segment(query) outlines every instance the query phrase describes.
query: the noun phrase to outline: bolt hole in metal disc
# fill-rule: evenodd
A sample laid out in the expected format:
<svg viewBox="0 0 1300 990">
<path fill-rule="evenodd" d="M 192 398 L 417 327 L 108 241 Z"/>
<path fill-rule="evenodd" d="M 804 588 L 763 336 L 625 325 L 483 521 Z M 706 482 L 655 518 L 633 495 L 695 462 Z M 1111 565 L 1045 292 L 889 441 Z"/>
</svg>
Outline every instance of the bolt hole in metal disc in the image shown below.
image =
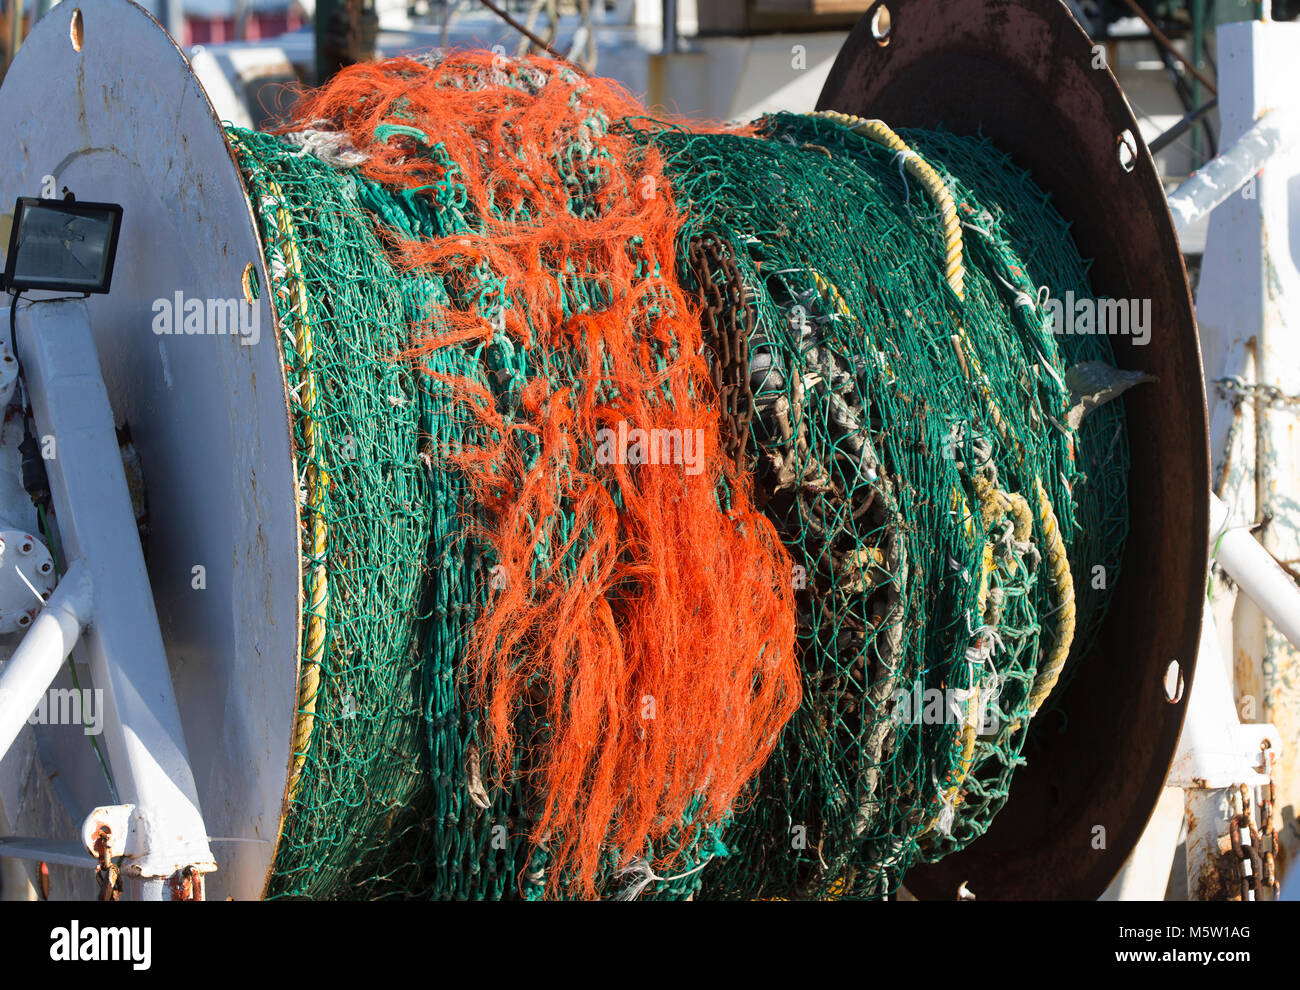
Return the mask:
<svg viewBox="0 0 1300 990">
<path fill-rule="evenodd" d="M 879 3 L 864 16 L 869 17 L 872 36 L 879 45 L 883 46 L 888 44 L 892 27 L 892 16 L 888 7 L 884 3 Z"/>
<path fill-rule="evenodd" d="M 246 303 L 251 304 L 258 300 L 260 293 L 260 282 L 255 265 L 251 261 L 245 268 L 241 277 L 241 286 Z"/>
<path fill-rule="evenodd" d="M 208 834 L 247 841 L 213 843 L 219 870 L 207 879 L 210 898 L 261 896 L 278 839 L 291 754 L 300 639 L 298 533 L 288 402 L 270 299 L 262 292 L 247 333 L 162 333 L 189 301 L 239 300 L 262 283 L 265 264 L 246 194 L 219 121 L 182 53 L 145 10 L 125 0 L 87 0 L 55 7 L 35 25 L 0 87 L 0 204 L 12 204 L 18 195 L 37 196 L 52 182 L 85 200 L 121 203 L 124 211 L 111 293 L 86 301 L 117 426 L 128 425 L 143 473 L 149 515 L 148 568 Z M 18 835 L 70 835 L 91 808 L 112 803 L 92 748 L 80 727 L 40 726 L 0 766 L 0 796 Z M 57 783 L 42 800 L 21 800 L 20 768 L 32 749 Z M 90 873 L 51 866 L 53 896 L 70 896 Z M 36 520 L 14 520 L 35 533 Z"/>
<path fill-rule="evenodd" d="M 1169 663 L 1164 680 L 1165 700 L 1171 704 L 1178 704 L 1182 699 L 1185 692 L 1185 684 L 1181 667 L 1175 659 Z"/>
<path fill-rule="evenodd" d="M 1202 371 L 1185 269 L 1158 175 L 1123 94 L 1064 4 L 1032 0 L 890 0 L 889 45 L 880 44 L 878 24 L 865 14 L 841 49 L 817 106 L 881 120 L 894 127 L 943 127 L 961 134 L 984 133 L 1032 175 L 1069 222 L 1082 255 L 1095 261 L 1089 275 L 1097 296 L 1150 300 L 1154 327 L 1147 347 L 1125 337 L 1112 338 L 1119 367 L 1156 374 L 1158 385 L 1125 396 L 1132 464 L 1129 482 L 1130 534 L 1103 628 L 1093 643 L 1077 644 L 1079 672 L 1059 697 L 1062 715 L 1031 736 L 1007 804 L 984 837 L 936 864 L 914 868 L 904 880 L 913 895 L 945 899 L 965 879 L 981 898 L 1096 898 L 1118 872 L 1154 809 L 1173 757 L 1186 705 L 1166 704 L 1163 683 L 1169 657 L 1182 657 L 1185 688 L 1191 688 L 1206 574 L 1208 445 Z M 1097 851 L 1092 842 L 1096 825 L 1106 827 L 1107 849 Z"/>
<path fill-rule="evenodd" d="M 1134 171 L 1137 160 L 1137 146 L 1132 130 L 1126 129 L 1119 134 L 1117 141 L 1119 164 L 1126 173 Z"/>
</svg>

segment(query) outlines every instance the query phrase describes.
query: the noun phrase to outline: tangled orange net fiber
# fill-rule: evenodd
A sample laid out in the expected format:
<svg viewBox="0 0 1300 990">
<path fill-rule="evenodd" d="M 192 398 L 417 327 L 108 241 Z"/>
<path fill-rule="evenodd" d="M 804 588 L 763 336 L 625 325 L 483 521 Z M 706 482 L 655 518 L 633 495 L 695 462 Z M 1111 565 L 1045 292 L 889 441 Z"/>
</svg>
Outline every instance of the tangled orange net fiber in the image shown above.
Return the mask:
<svg viewBox="0 0 1300 990">
<path fill-rule="evenodd" d="M 411 357 L 504 341 L 527 353 L 530 372 L 508 404 L 481 382 L 444 378 L 490 439 L 450 457 L 466 476 L 502 575 L 465 646 L 465 672 L 473 702 L 484 710 L 494 767 L 522 766 L 539 805 L 530 839 L 549 854 L 547 893 L 598 897 L 603 871 L 644 857 L 657 872 L 677 861 L 705 827 L 725 822 L 799 704 L 791 562 L 770 523 L 754 507 L 748 473 L 737 472 L 721 448 L 719 411 L 704 351 L 699 308 L 678 283 L 675 246 L 683 223 L 657 152 L 632 141 L 627 130 L 645 110 L 620 87 L 545 58 L 511 60 L 476 51 L 431 64 L 400 58 L 347 68 L 295 106 L 296 125 L 341 130 L 365 157 L 360 173 L 389 187 L 431 197 L 456 162 L 466 191 L 464 232 L 425 240 L 385 233 L 399 264 L 471 289 L 485 270 L 504 285 L 492 313 L 472 291 L 450 295 L 479 302 L 451 307 L 413 332 Z M 595 286 L 596 306 L 564 306 L 566 278 Z M 657 458 L 635 438 L 669 438 L 660 447 L 696 456 Z M 524 739 L 519 729 L 524 717 L 545 729 Z"/>
</svg>

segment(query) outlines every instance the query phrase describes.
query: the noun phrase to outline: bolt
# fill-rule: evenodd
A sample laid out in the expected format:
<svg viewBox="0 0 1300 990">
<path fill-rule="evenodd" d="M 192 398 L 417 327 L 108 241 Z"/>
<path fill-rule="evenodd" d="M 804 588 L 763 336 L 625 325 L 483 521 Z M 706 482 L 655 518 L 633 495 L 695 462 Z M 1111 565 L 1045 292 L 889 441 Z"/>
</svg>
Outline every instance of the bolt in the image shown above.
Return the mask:
<svg viewBox="0 0 1300 990">
<path fill-rule="evenodd" d="M 19 627 L 24 627 L 24 628 L 30 624 L 32 620 L 30 615 L 24 613 L 17 620 Z"/>
<path fill-rule="evenodd" d="M 44 574 L 48 574 L 52 569 L 52 562 L 47 560 L 42 563 L 39 568 L 40 573 Z"/>
<path fill-rule="evenodd" d="M 31 552 L 33 548 L 33 544 L 30 538 L 25 538 L 19 549 L 20 553 L 25 555 Z"/>
</svg>

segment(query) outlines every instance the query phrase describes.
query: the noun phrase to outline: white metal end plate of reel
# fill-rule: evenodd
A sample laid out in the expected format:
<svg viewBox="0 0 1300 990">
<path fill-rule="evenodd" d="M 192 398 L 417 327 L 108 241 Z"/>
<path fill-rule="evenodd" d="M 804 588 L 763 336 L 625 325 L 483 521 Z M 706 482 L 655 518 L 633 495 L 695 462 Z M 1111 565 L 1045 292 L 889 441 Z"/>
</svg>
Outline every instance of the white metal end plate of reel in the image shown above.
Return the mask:
<svg viewBox="0 0 1300 990">
<path fill-rule="evenodd" d="M 208 878 L 208 898 L 254 898 L 263 894 L 282 820 L 296 706 L 300 622 L 297 506 L 289 412 L 264 260 L 245 190 L 219 122 L 182 52 L 144 10 L 127 0 L 66 0 L 44 16 L 24 43 L 0 90 L 0 211 L 9 211 L 16 197 L 69 188 L 79 200 L 119 202 L 124 212 L 111 293 L 88 301 L 103 373 L 118 425 L 129 425 L 147 486 L 148 534 L 146 558 L 201 805 L 219 869 Z M 111 801 L 82 726 L 36 726 L 39 768 L 22 769 L 23 793 L 0 793 L 18 834 L 68 840 L 89 809 Z M 243 298 L 243 276 L 249 264 L 260 285 L 258 342 L 248 346 L 236 335 L 160 335 L 152 332 L 155 300 Z M 6 759 L 23 759 L 21 744 Z M 11 766 L 0 782 L 18 779 Z"/>
</svg>

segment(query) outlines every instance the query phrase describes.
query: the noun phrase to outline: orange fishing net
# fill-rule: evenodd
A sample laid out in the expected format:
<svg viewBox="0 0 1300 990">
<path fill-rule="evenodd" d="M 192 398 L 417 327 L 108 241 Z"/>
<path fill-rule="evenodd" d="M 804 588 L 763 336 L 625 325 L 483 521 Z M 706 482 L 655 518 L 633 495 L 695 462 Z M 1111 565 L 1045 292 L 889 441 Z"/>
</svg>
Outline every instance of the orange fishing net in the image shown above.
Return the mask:
<svg viewBox="0 0 1300 990">
<path fill-rule="evenodd" d="M 528 353 L 529 376 L 515 383 L 512 403 L 481 383 L 457 379 L 449 384 L 491 439 L 451 457 L 468 478 L 500 576 L 465 648 L 465 675 L 473 700 L 485 713 L 495 767 L 511 767 L 520 745 L 530 747 L 522 764 L 539 805 L 530 838 L 549 852 L 548 889 L 593 897 L 611 851 L 621 866 L 644 856 L 661 872 L 707 827 L 727 818 L 799 703 L 791 561 L 771 525 L 754 507 L 749 475 L 737 472 L 722 451 L 717 397 L 710 384 L 698 308 L 678 284 L 675 256 L 682 220 L 656 150 L 631 141 L 625 128 L 645 110 L 614 82 L 586 77 L 548 59 L 511 60 L 478 52 L 455 55 L 434 65 L 403 58 L 349 67 L 298 103 L 295 123 L 342 130 L 366 159 L 359 170 L 371 180 L 434 199 L 450 180 L 448 159 L 462 170 L 464 228 L 449 236 L 415 240 L 386 233 L 400 264 L 466 289 L 486 270 L 504 287 L 491 301 L 453 306 L 414 332 L 411 356 L 504 340 Z M 566 306 L 566 280 L 585 279 L 598 305 Z M 546 730 L 524 740 L 517 730 L 523 713 Z"/>
</svg>

